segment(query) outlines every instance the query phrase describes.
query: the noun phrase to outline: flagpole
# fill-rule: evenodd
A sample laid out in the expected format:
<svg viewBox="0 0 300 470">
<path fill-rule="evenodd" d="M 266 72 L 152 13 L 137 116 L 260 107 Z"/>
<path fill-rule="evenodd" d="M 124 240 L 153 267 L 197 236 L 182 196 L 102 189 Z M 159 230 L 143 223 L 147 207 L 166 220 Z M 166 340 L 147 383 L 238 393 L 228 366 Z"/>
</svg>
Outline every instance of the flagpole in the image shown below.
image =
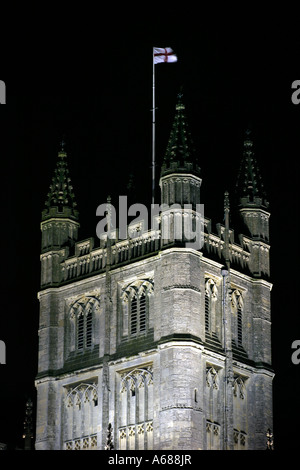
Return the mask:
<svg viewBox="0 0 300 470">
<path fill-rule="evenodd" d="M 153 50 L 153 55 L 152 59 L 153 65 L 152 89 L 152 204 L 154 204 L 155 198 L 155 74 L 154 53 L 154 47 Z"/>
<path fill-rule="evenodd" d="M 163 62 L 177 62 L 177 56 L 170 47 L 165 48 L 153 48 L 153 55 L 152 60 L 153 64 L 152 89 L 152 204 L 154 204 L 155 200 L 155 141 L 155 98 L 155 66 L 154 57 L 156 57 L 156 63 Z"/>
</svg>

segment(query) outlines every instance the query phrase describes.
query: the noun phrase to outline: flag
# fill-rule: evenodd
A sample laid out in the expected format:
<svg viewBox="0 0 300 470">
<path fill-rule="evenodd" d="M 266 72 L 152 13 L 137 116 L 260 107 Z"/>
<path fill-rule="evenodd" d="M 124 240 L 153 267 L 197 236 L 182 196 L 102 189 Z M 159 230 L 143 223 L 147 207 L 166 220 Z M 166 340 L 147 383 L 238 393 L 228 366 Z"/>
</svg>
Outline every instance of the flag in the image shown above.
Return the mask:
<svg viewBox="0 0 300 470">
<path fill-rule="evenodd" d="M 158 48 L 154 47 L 153 50 L 153 56 L 154 64 L 165 62 L 169 63 L 178 61 L 177 60 L 177 56 L 176 55 L 170 47 L 162 48 Z"/>
</svg>

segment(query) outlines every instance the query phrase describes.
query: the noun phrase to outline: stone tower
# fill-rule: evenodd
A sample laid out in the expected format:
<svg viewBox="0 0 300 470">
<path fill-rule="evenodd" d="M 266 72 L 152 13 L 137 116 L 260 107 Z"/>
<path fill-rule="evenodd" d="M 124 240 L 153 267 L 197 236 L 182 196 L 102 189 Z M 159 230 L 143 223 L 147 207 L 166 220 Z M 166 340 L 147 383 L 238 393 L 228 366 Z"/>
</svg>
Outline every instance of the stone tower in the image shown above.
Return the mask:
<svg viewBox="0 0 300 470">
<path fill-rule="evenodd" d="M 205 217 L 202 232 L 203 242 L 199 249 L 189 245 L 186 231 L 173 230 L 187 220 L 197 221 L 201 182 L 200 171 L 188 129 L 183 96 L 179 94 L 173 125 L 160 174 L 161 206 L 165 205 L 158 217 L 159 226 L 143 232 L 141 223 L 130 225 L 126 239 L 118 239 L 118 229 L 101 235 L 100 247 L 95 247 L 93 238 L 77 241 L 78 215 L 75 209 L 73 193 L 67 173 L 65 151 L 60 151 L 56 171 L 42 218 L 42 273 L 40 293 L 39 364 L 36 385 L 38 395 L 36 449 L 104 449 L 107 445 L 117 450 L 144 449 L 179 450 L 223 449 L 266 449 L 266 431 L 272 428 L 272 391 L 270 291 L 268 260 L 269 248 L 264 217 L 268 214 L 260 193 L 250 189 L 255 167 L 245 152 L 242 164 L 248 179 L 238 183 L 242 192 L 239 211 L 246 224 L 244 231 L 235 238 L 234 229 L 229 226 L 230 203 L 228 192 L 224 198 L 225 225 L 217 224 L 214 232 L 211 220 Z M 255 209 L 259 219 L 259 231 L 250 216 Z M 170 228 L 168 240 L 163 235 L 164 223 Z"/>
</svg>

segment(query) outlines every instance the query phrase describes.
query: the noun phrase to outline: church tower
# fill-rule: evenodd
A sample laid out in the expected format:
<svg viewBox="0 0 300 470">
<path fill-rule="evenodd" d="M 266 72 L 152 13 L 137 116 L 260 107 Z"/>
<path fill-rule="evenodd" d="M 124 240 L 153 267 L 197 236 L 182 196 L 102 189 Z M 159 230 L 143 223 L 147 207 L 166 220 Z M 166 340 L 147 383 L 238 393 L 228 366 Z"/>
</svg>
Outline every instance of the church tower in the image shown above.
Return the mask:
<svg viewBox="0 0 300 470">
<path fill-rule="evenodd" d="M 160 174 L 161 204 L 156 227 L 148 230 L 139 222 L 128 227 L 127 238 L 118 239 L 119 233 L 114 227 L 112 240 L 106 232 L 100 235 L 101 243 L 96 245 L 93 238 L 78 241 L 78 215 L 67 167 L 67 155 L 63 148 L 59 151 L 57 166 L 42 216 L 41 288 L 38 296 L 40 304 L 39 345 L 39 365 L 36 379 L 37 397 L 36 449 L 103 450 L 107 446 L 116 450 L 258 450 L 266 448 L 266 433 L 272 426 L 271 310 L 270 303 L 268 217 L 266 201 L 259 178 L 250 138 L 247 134 L 238 187 L 240 197 L 238 211 L 244 225 L 238 233 L 230 225 L 230 194 L 225 193 L 224 208 L 225 224 L 215 224 L 201 213 L 201 246 L 191 244 L 189 235 L 194 234 L 199 215 L 201 179 L 200 170 L 188 127 L 183 96 L 179 93 L 173 123 Z"/>
</svg>

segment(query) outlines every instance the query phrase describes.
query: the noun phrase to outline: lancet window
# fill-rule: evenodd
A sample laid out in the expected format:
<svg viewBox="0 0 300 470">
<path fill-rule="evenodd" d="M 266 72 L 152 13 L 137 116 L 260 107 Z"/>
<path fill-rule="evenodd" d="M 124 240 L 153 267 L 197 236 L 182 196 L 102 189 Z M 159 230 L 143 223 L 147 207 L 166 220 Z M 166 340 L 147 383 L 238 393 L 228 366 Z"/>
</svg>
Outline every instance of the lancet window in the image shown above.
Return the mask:
<svg viewBox="0 0 300 470">
<path fill-rule="evenodd" d="M 153 293 L 153 280 L 149 279 L 142 279 L 129 284 L 122 292 L 123 320 L 123 335 L 127 335 L 130 337 L 134 337 L 148 332 L 149 327 L 150 297 Z"/>
<path fill-rule="evenodd" d="M 72 349 L 75 349 L 79 351 L 83 351 L 91 348 L 93 344 L 93 332 L 94 318 L 95 312 L 99 307 L 99 301 L 97 298 L 90 296 L 83 296 L 72 304 L 70 310 L 71 328 L 72 332 L 71 332 L 73 347 Z"/>
<path fill-rule="evenodd" d="M 235 315 L 236 321 L 235 319 L 234 330 L 235 328 L 234 334 L 237 346 L 242 346 L 243 344 L 243 315 L 244 303 L 242 293 L 238 290 L 237 289 L 232 292 L 231 297 L 231 302 L 232 310 Z"/>
</svg>

